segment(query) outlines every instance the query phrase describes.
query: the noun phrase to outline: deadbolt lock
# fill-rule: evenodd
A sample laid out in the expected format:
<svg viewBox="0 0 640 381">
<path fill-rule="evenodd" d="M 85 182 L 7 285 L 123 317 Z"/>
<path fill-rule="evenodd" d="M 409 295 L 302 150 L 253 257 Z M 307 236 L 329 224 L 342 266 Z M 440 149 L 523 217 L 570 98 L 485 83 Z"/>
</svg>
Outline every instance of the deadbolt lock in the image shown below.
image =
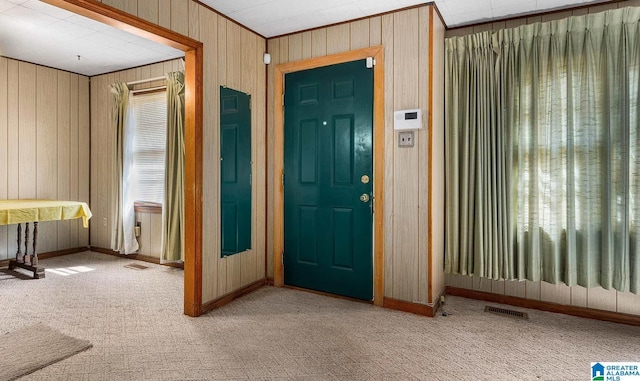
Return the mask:
<svg viewBox="0 0 640 381">
<path fill-rule="evenodd" d="M 363 203 L 369 202 L 370 198 L 369 194 L 365 193 L 363 193 L 360 197 L 360 201 L 365 202 Z"/>
<path fill-rule="evenodd" d="M 362 175 L 361 178 L 361 182 L 364 184 L 368 184 L 370 181 L 370 179 L 368 175 Z"/>
</svg>

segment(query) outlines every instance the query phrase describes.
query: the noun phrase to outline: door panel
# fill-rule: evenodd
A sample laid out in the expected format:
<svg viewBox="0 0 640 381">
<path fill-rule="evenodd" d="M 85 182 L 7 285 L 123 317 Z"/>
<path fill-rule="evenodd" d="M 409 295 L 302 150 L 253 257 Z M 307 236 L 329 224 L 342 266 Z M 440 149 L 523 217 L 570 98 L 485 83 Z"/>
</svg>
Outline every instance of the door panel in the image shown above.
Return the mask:
<svg viewBox="0 0 640 381">
<path fill-rule="evenodd" d="M 221 256 L 227 256 L 251 249 L 251 123 L 250 96 L 232 89 L 220 87 L 220 153 L 221 157 L 220 168 L 221 190 Z"/>
<path fill-rule="evenodd" d="M 285 78 L 285 162 L 284 211 L 285 227 L 284 278 L 285 284 L 368 300 L 373 298 L 372 212 L 369 201 L 361 202 L 360 195 L 372 195 L 373 181 L 365 184 L 360 181 L 362 174 L 373 178 L 372 133 L 373 105 L 373 72 L 363 60 L 287 74 Z"/>
</svg>

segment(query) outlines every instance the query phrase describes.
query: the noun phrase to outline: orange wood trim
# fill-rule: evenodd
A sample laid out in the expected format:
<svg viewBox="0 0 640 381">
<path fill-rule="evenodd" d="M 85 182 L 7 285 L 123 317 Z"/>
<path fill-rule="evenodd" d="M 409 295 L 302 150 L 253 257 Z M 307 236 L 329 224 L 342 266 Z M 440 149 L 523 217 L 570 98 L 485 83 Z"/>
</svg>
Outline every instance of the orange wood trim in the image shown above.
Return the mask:
<svg viewBox="0 0 640 381">
<path fill-rule="evenodd" d="M 202 133 L 203 111 L 203 44 L 200 42 L 94 0 L 44 0 L 45 2 L 131 33 L 141 37 L 185 51 L 185 186 L 184 269 L 184 313 L 190 316 L 199 316 L 202 310 Z"/>
<path fill-rule="evenodd" d="M 598 320 L 631 325 L 640 326 L 640 316 L 628 314 L 582 307 L 572 306 L 542 301 L 510 296 L 452 287 L 446 287 L 446 294 L 450 295 L 502 304 L 506 304 L 524 308 L 534 309 L 580 317 Z"/>
<path fill-rule="evenodd" d="M 266 277 L 256 282 L 250 284 L 240 289 L 225 295 L 212 301 L 205 303 L 202 307 L 202 313 L 205 313 L 223 306 L 227 304 L 264 286 L 267 282 Z"/>
<path fill-rule="evenodd" d="M 43 253 L 38 253 L 38 258 L 41 260 L 51 258 L 78 253 L 89 251 L 89 247 L 76 247 L 78 248 L 73 248 Z M 0 267 L 8 266 L 10 260 L 15 259 L 15 255 L 11 255 L 9 259 L 0 261 Z"/>
<path fill-rule="evenodd" d="M 42 0 L 44 2 L 117 28 L 147 39 L 185 51 L 196 48 L 199 42 L 186 36 L 180 34 L 112 7 L 94 0 Z"/>
<path fill-rule="evenodd" d="M 90 251 L 102 254 L 118 257 L 118 258 L 135 260 L 171 267 L 183 269 L 184 265 L 181 263 L 160 263 L 160 259 L 155 257 L 139 254 L 134 254 L 124 255 L 110 249 L 101 248 L 97 247 L 91 247 Z"/>
<path fill-rule="evenodd" d="M 376 61 L 374 68 L 374 163 L 374 195 L 375 205 L 374 226 L 374 304 L 382 307 L 384 291 L 384 128 L 385 124 L 384 113 L 384 49 L 381 45 L 357 50 L 299 61 L 280 64 L 274 68 L 274 124 L 273 128 L 274 140 L 274 199 L 273 203 L 274 223 L 274 285 L 281 288 L 284 284 L 284 276 L 282 260 L 282 254 L 284 247 L 284 191 L 281 178 L 284 172 L 284 121 L 282 100 L 284 75 L 288 73 L 363 59 L 372 56 Z"/>
<path fill-rule="evenodd" d="M 184 313 L 190 316 L 198 316 L 202 314 L 202 223 L 203 153 L 202 149 L 203 133 L 203 45 L 198 42 L 198 48 L 185 52 L 185 133 L 184 137 L 185 151 L 184 161 L 185 189 L 184 264 L 185 271 L 184 278 Z"/>
<path fill-rule="evenodd" d="M 383 307 L 386 308 L 407 312 L 429 317 L 434 317 L 437 309 L 433 306 L 427 305 L 408 302 L 390 298 L 385 297 Z"/>
<path fill-rule="evenodd" d="M 271 281 L 270 285 L 273 285 L 273 278 L 268 278 L 268 253 L 269 249 L 268 244 L 269 230 L 268 217 L 270 205 L 269 198 L 268 173 L 269 173 L 269 151 L 268 147 L 269 137 L 269 126 L 268 122 L 269 110 L 269 65 L 265 64 L 265 105 L 264 103 L 265 111 L 264 119 L 265 123 L 265 141 L 267 145 L 265 148 L 264 166 L 265 180 L 265 216 L 264 227 L 265 233 L 264 270 L 265 278 L 270 279 Z M 265 38 L 264 45 L 264 52 L 268 52 L 268 43 Z"/>
<path fill-rule="evenodd" d="M 427 245 L 428 255 L 428 302 L 433 304 L 433 213 L 433 197 L 432 193 L 433 183 L 433 110 L 434 106 L 433 93 L 433 89 L 434 43 L 433 35 L 434 31 L 433 19 L 434 15 L 434 8 L 430 6 L 429 11 L 429 68 L 428 76 L 429 80 L 428 93 L 428 101 L 429 103 L 428 116 L 428 186 L 429 190 L 427 194 L 428 202 L 428 233 L 428 241 Z"/>
</svg>

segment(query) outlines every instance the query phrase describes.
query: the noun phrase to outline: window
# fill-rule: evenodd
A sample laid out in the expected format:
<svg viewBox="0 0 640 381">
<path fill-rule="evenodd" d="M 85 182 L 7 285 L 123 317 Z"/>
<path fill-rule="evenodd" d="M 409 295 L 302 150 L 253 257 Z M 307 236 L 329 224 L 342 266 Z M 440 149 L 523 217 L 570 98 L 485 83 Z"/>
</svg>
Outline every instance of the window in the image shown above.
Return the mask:
<svg viewBox="0 0 640 381">
<path fill-rule="evenodd" d="M 130 157 L 131 161 L 132 199 L 137 202 L 162 204 L 164 193 L 164 183 L 167 115 L 166 91 L 152 93 L 134 94 L 131 101 L 131 118 L 133 129 L 133 133 L 129 135 L 131 151 Z"/>
</svg>

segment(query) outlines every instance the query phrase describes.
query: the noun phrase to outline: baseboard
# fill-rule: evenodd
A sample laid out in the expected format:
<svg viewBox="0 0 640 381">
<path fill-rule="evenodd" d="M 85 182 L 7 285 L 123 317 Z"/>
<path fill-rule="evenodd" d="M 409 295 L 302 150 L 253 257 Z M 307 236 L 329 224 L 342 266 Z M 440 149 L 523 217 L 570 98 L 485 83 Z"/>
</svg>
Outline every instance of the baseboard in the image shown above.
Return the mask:
<svg viewBox="0 0 640 381">
<path fill-rule="evenodd" d="M 495 294 L 484 292 L 453 287 L 446 287 L 446 295 L 457 296 L 496 303 L 512 305 L 523 308 L 536 309 L 549 312 L 560 313 L 579 317 L 618 323 L 636 326 L 640 326 L 640 316 L 596 309 L 566 305 L 505 295 Z"/>
<path fill-rule="evenodd" d="M 242 288 L 225 295 L 219 298 L 213 300 L 202 305 L 201 314 L 204 314 L 210 311 L 223 306 L 229 303 L 266 285 L 268 279 L 264 278 Z"/>
<path fill-rule="evenodd" d="M 273 286 L 274 286 L 274 279 L 272 278 L 266 278 L 266 285 Z"/>
<path fill-rule="evenodd" d="M 39 260 L 41 260 L 55 257 L 78 253 L 90 250 L 88 247 L 76 247 L 78 248 L 73 248 L 43 253 L 38 253 Z M 15 255 L 9 259 L 0 261 L 0 267 L 7 267 L 11 258 L 12 260 Z"/>
<path fill-rule="evenodd" d="M 430 305 L 408 302 L 391 298 L 385 297 L 383 300 L 383 308 L 387 308 L 416 314 L 429 317 L 434 317 L 437 310 L 437 304 Z M 438 304 L 440 299 L 438 298 Z"/>
<path fill-rule="evenodd" d="M 90 249 L 91 251 L 103 254 L 114 256 L 125 259 L 130 259 L 167 266 L 172 267 L 184 269 L 184 263 L 160 263 L 160 259 L 155 257 L 139 254 L 134 254 L 124 255 L 110 249 L 101 248 L 92 246 Z"/>
</svg>

